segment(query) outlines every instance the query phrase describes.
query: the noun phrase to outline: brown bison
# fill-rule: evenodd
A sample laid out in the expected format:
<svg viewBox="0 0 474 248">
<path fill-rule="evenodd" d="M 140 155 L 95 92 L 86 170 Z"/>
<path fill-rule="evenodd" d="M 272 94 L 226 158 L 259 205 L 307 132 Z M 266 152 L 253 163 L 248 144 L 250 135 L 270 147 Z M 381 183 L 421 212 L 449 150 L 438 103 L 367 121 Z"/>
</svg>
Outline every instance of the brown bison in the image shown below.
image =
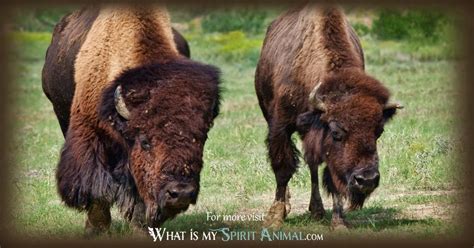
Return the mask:
<svg viewBox="0 0 474 248">
<path fill-rule="evenodd" d="M 323 175 L 323 184 L 333 199 L 332 227 L 348 225 L 343 216 L 343 198 L 347 198 L 350 203 L 350 209 L 361 208 L 365 200 L 378 185 L 380 177 L 378 169 L 377 140 L 383 132 L 384 124 L 393 116 L 400 105 L 388 103 L 389 92 L 381 83 L 364 72 L 364 57 L 359 40 L 340 9 L 336 8 L 307 5 L 287 12 L 272 22 L 267 32 L 255 76 L 255 85 L 260 107 L 268 124 L 267 144 L 272 167 L 277 183 L 275 199 L 266 218 L 266 225 L 279 227 L 290 210 L 288 183 L 297 168 L 299 154 L 291 138 L 294 132 L 298 133 L 303 142 L 304 158 L 310 168 L 312 185 L 309 209 L 314 219 L 321 219 L 325 213 L 319 191 L 318 180 L 318 167 L 321 163 L 326 162 Z"/>
<path fill-rule="evenodd" d="M 108 229 L 111 223 L 110 206 L 117 204 L 126 219 L 142 229 L 145 225 L 156 226 L 184 211 L 197 200 L 204 145 L 209 131 L 219 110 L 219 71 L 214 67 L 191 61 L 186 41 L 176 32 L 172 32 L 167 11 L 159 7 L 150 8 L 118 6 L 100 8 L 89 8 L 77 11 L 63 18 L 55 28 L 43 71 L 43 87 L 45 95 L 51 100 L 65 137 L 65 143 L 61 153 L 56 176 L 59 193 L 66 205 L 87 212 L 86 231 L 90 235 Z"/>
</svg>

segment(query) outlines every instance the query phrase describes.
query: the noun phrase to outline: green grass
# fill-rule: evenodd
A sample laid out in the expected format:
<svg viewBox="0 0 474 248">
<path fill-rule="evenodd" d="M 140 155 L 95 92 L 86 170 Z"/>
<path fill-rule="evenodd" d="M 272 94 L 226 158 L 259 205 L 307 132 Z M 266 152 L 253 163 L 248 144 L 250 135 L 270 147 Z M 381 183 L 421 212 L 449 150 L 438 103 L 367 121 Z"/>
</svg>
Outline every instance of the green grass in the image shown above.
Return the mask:
<svg viewBox="0 0 474 248">
<path fill-rule="evenodd" d="M 354 223 L 354 228 L 348 231 L 329 231 L 331 200 L 324 196 L 327 213 L 322 222 L 311 221 L 306 211 L 309 200 L 310 180 L 308 168 L 303 164 L 291 181 L 293 211 L 285 221 L 284 230 L 297 230 L 310 233 L 323 233 L 325 240 L 348 238 L 389 238 L 397 237 L 420 238 L 451 238 L 460 233 L 461 227 L 453 216 L 460 201 L 457 195 L 461 165 L 458 156 L 460 139 L 457 135 L 458 107 L 453 99 L 458 98 L 457 81 L 455 77 L 456 63 L 450 56 L 442 52 L 443 47 L 433 45 L 423 51 L 424 56 L 410 44 L 402 42 L 381 42 L 365 36 L 363 41 L 367 62 L 367 72 L 379 79 L 391 90 L 393 97 L 406 106 L 388 125 L 378 144 L 380 160 L 381 184 L 363 210 L 348 213 L 348 220 Z M 254 72 L 263 37 L 258 35 L 250 37 L 241 32 L 203 34 L 198 29 L 184 34 L 190 42 L 193 59 L 218 66 L 222 69 L 224 91 L 221 112 L 209 134 L 204 156 L 205 165 L 201 175 L 201 191 L 197 205 L 175 219 L 164 224 L 166 228 L 177 230 L 204 230 L 226 226 L 243 230 L 260 230 L 261 222 L 240 223 L 206 222 L 206 211 L 222 214 L 249 213 L 265 213 L 272 202 L 273 190 L 275 186 L 274 177 L 267 159 L 265 146 L 266 124 L 258 106 L 253 84 Z M 42 93 L 41 84 L 41 71 L 50 37 L 49 33 L 18 32 L 10 34 L 16 48 L 10 52 L 16 77 L 9 99 L 13 106 L 14 138 L 10 150 L 13 156 L 14 172 L 10 182 L 12 186 L 12 230 L 26 236 L 56 238 L 81 237 L 85 216 L 64 206 L 57 195 L 54 175 L 60 149 L 64 141 L 50 103 Z M 113 210 L 112 238 L 129 238 L 133 236 L 130 226 Z M 428 212 L 439 208 L 449 209 L 441 213 Z M 417 211 L 426 206 L 428 213 Z"/>
</svg>

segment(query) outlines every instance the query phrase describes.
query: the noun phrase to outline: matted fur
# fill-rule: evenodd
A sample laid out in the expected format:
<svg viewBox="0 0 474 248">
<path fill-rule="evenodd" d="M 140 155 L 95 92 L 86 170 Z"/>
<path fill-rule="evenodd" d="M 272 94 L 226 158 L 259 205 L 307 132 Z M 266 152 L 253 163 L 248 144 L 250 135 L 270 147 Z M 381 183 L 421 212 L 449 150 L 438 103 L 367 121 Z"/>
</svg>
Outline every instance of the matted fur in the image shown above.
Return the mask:
<svg viewBox="0 0 474 248">
<path fill-rule="evenodd" d="M 128 145 L 127 149 L 131 154 L 130 168 L 139 192 L 145 201 L 155 201 L 153 191 L 170 180 L 186 181 L 193 180 L 199 183 L 199 175 L 202 165 L 203 146 L 207 138 L 207 133 L 219 111 L 219 71 L 213 67 L 185 60 L 178 61 L 141 67 L 127 71 L 115 80 L 113 84 L 104 92 L 100 109 L 101 120 L 110 123 L 120 134 Z M 117 85 L 122 85 L 124 92 L 134 92 L 126 95 L 125 101 L 132 114 L 131 120 L 125 125 L 114 109 L 113 95 Z M 149 141 L 153 147 L 161 147 L 154 152 L 154 160 L 150 161 L 140 153 L 134 145 L 136 137 L 145 132 L 154 138 Z"/>
</svg>

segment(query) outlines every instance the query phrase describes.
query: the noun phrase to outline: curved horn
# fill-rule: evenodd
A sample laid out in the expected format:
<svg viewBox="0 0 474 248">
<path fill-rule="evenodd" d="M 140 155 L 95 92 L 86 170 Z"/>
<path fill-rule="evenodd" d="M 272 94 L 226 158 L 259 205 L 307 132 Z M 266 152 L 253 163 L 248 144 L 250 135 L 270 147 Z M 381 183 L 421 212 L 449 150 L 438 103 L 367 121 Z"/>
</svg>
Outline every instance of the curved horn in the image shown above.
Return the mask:
<svg viewBox="0 0 474 248">
<path fill-rule="evenodd" d="M 391 103 L 387 103 L 384 107 L 384 109 L 394 109 L 394 108 L 398 109 L 402 109 L 405 107 L 399 103 L 395 102 L 389 102 Z"/>
<path fill-rule="evenodd" d="M 319 110 L 323 112 L 326 112 L 327 109 L 325 104 L 324 103 L 318 96 L 318 91 L 322 83 L 323 82 L 319 82 L 313 89 L 309 95 L 309 101 L 314 107 L 314 108 Z"/>
<path fill-rule="evenodd" d="M 118 85 L 116 89 L 114 95 L 114 97 L 115 107 L 120 116 L 122 116 L 124 119 L 129 120 L 131 115 L 128 109 L 127 108 L 121 93 L 121 85 Z"/>
</svg>

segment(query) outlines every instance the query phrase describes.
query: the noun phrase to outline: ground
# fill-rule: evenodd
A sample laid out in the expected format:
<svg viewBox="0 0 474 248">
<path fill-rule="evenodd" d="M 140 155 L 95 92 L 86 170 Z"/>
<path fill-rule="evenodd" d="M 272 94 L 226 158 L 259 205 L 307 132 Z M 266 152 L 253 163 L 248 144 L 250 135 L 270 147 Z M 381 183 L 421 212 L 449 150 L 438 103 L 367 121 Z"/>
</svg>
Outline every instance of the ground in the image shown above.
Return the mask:
<svg viewBox="0 0 474 248">
<path fill-rule="evenodd" d="M 332 202 L 323 192 L 323 199 L 327 214 L 321 222 L 311 221 L 307 210 L 310 196 L 310 172 L 304 163 L 290 182 L 292 210 L 282 229 L 324 234 L 324 239 L 403 237 L 422 239 L 441 239 L 457 237 L 462 229 L 458 221 L 462 213 L 461 166 L 458 158 L 460 138 L 455 124 L 461 119 L 455 99 L 459 96 L 456 74 L 458 61 L 442 57 L 443 47 L 426 45 L 414 48 L 407 43 L 377 41 L 369 37 L 361 37 L 366 56 L 367 72 L 382 81 L 390 90 L 394 99 L 398 100 L 405 106 L 387 126 L 378 143 L 380 160 L 381 184 L 362 210 L 347 213 L 347 218 L 355 227 L 347 231 L 329 231 Z M 206 222 L 206 213 L 229 214 L 264 214 L 272 203 L 275 185 L 274 177 L 267 159 L 265 146 L 266 124 L 258 106 L 253 83 L 254 72 L 263 36 L 248 37 L 242 32 L 203 34 L 197 31 L 184 33 L 190 44 L 193 59 L 220 66 L 223 79 L 223 100 L 220 114 L 216 120 L 205 147 L 204 166 L 201 176 L 201 190 L 197 204 L 173 220 L 166 222 L 164 226 L 171 230 L 206 230 L 225 226 L 243 230 L 260 230 L 262 222 Z M 54 176 L 60 150 L 64 140 L 50 103 L 42 92 L 41 75 L 45 52 L 51 37 L 50 33 L 17 32 L 10 34 L 16 48 L 10 51 L 14 78 L 10 94 L 13 141 L 10 148 L 12 167 L 10 180 L 11 190 L 11 229 L 24 237 L 61 238 L 82 237 L 85 215 L 68 208 L 61 202 L 57 193 Z M 111 238 L 134 238 L 132 230 L 114 208 Z"/>
</svg>

